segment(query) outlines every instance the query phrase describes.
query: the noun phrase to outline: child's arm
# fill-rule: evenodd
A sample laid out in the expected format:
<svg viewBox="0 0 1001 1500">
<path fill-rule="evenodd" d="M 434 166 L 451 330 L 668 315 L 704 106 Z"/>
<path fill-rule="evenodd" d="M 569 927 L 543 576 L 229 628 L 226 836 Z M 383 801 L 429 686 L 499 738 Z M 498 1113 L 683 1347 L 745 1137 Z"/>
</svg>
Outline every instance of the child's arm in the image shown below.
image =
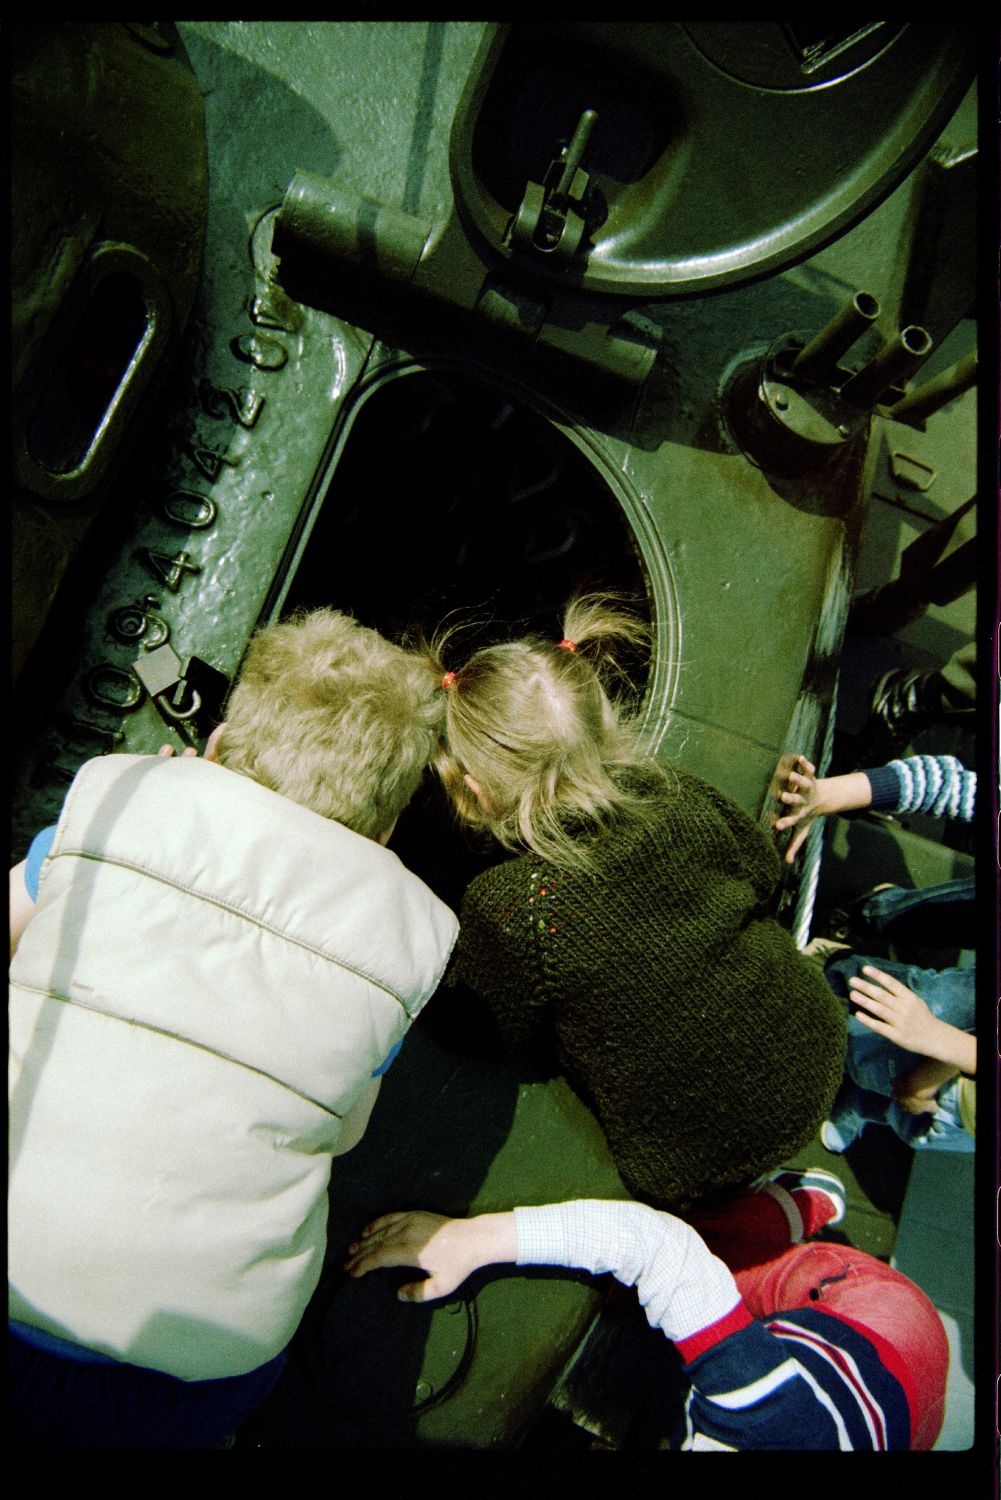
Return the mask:
<svg viewBox="0 0 1001 1500">
<path fill-rule="evenodd" d="M 871 806 L 881 811 L 904 813 L 926 813 L 971 821 L 975 810 L 977 775 L 965 769 L 956 757 L 920 755 L 894 761 L 875 769 L 819 779 L 812 764 L 800 754 L 789 761 L 784 756 L 775 775 L 785 781 L 785 789 L 778 794 L 779 800 L 795 810 L 774 821 L 775 832 L 797 827 L 784 858 L 791 864 L 802 845 L 811 825 L 817 817 L 860 810 Z"/>
<path fill-rule="evenodd" d="M 383 1266 L 419 1266 L 430 1273 L 427 1279 L 400 1287 L 401 1300 L 423 1301 L 446 1295 L 481 1266 L 503 1262 L 558 1265 L 587 1270 L 595 1274 L 610 1272 L 626 1285 L 636 1285 L 651 1322 L 677 1342 L 743 1306 L 731 1272 L 709 1250 L 695 1230 L 676 1217 L 630 1201 L 580 1200 L 455 1220 L 424 1212 L 390 1214 L 372 1222 L 350 1248 L 346 1269 L 356 1277 Z"/>
<path fill-rule="evenodd" d="M 455 1220 L 424 1212 L 390 1214 L 371 1223 L 351 1247 L 344 1267 L 356 1278 L 380 1267 L 418 1265 L 430 1272 L 426 1280 L 403 1284 L 397 1294 L 401 1300 L 418 1302 L 449 1295 L 477 1268 L 498 1262 L 559 1265 L 612 1274 L 625 1284 L 635 1286 L 650 1323 L 677 1344 L 692 1382 L 685 1448 L 870 1447 L 867 1424 L 858 1422 L 858 1371 L 863 1360 L 866 1386 L 878 1396 L 888 1378 L 874 1349 L 852 1329 L 854 1363 L 849 1367 L 839 1358 L 822 1360 L 821 1380 L 800 1361 L 797 1319 L 772 1329 L 751 1318 L 728 1268 L 712 1254 L 695 1230 L 677 1218 L 634 1202 L 586 1200 Z M 832 1318 L 824 1336 L 835 1352 L 842 1334 L 840 1322 Z M 907 1407 L 898 1391 L 897 1407 Z"/>
</svg>

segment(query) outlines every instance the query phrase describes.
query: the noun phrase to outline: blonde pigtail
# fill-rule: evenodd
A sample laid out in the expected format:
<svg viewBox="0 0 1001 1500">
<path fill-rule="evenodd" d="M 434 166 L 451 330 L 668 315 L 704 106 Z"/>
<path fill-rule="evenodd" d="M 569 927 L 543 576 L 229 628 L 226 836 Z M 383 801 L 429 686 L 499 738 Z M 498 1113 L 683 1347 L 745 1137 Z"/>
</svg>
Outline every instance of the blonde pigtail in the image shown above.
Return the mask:
<svg viewBox="0 0 1001 1500">
<path fill-rule="evenodd" d="M 637 697 L 636 669 L 647 666 L 652 643 L 652 632 L 649 625 L 635 610 L 633 598 L 626 595 L 592 593 L 575 597 L 567 606 L 563 622 L 564 639 L 574 642 L 575 654 L 592 666 L 607 693 L 614 700 L 626 700 Z"/>
</svg>

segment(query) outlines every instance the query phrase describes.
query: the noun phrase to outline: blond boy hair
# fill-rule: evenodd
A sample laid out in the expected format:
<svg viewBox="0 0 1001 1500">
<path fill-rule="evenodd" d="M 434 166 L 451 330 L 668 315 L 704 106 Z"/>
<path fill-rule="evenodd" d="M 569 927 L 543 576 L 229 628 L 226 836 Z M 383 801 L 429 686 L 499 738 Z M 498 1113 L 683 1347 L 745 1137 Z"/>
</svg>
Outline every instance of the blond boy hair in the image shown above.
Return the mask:
<svg viewBox="0 0 1001 1500">
<path fill-rule="evenodd" d="M 445 674 L 445 746 L 435 765 L 460 820 L 489 830 L 506 849 L 530 850 L 557 867 L 586 869 L 592 864 L 588 835 L 625 818 L 644 820 L 656 816 L 658 800 L 669 789 L 669 780 L 644 743 L 636 704 L 613 699 L 609 688 L 621 674 L 618 662 L 622 647 L 649 649 L 650 628 L 614 596 L 588 595 L 571 601 L 564 614 L 562 641 L 534 636 L 480 649 L 461 667 Z M 440 662 L 449 637 L 443 635 L 433 645 Z"/>
<path fill-rule="evenodd" d="M 394 644 L 342 612 L 321 608 L 262 629 L 252 637 L 228 709 L 216 754 L 219 763 L 366 837 L 376 838 L 390 828 L 412 797 L 437 748 L 443 706 L 440 679 L 429 659 Z"/>
</svg>

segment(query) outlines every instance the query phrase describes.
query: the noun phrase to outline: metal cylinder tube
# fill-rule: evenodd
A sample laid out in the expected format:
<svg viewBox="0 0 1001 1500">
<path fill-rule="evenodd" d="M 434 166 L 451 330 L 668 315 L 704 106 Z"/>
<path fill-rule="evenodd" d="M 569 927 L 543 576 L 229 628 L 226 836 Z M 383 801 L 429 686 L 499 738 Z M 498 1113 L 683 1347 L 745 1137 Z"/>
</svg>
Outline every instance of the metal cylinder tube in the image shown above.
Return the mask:
<svg viewBox="0 0 1001 1500">
<path fill-rule="evenodd" d="M 977 376 L 977 355 L 974 351 L 942 373 L 910 392 L 889 411 L 889 415 L 895 420 L 918 423 L 976 384 Z"/>
<path fill-rule="evenodd" d="M 314 255 L 319 254 L 368 273 L 409 284 L 431 234 L 431 227 L 388 205 L 353 193 L 327 178 L 297 170 L 286 193 L 275 227 L 275 252 L 281 254 L 294 245 Z"/>
<path fill-rule="evenodd" d="M 798 378 L 818 380 L 831 377 L 836 372 L 838 359 L 865 333 L 878 317 L 880 309 L 877 299 L 867 292 L 858 292 L 852 299 L 798 354 L 792 365 L 791 374 Z"/>
<path fill-rule="evenodd" d="M 846 382 L 840 393 L 843 399 L 861 408 L 876 406 L 880 396 L 892 386 L 908 378 L 923 362 L 931 352 L 933 341 L 928 331 L 917 325 L 908 325 L 900 331 L 896 338 L 888 343 L 872 361 Z"/>
</svg>

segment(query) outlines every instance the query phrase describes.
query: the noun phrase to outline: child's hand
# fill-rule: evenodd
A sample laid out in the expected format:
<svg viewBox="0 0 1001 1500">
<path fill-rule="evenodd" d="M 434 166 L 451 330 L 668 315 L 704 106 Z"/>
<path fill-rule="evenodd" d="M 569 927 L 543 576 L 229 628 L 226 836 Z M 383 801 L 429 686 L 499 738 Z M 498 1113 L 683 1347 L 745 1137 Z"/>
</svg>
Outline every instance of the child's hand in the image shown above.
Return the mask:
<svg viewBox="0 0 1001 1500">
<path fill-rule="evenodd" d="M 343 1267 L 355 1278 L 381 1267 L 418 1266 L 430 1273 L 426 1279 L 401 1286 L 397 1294 L 400 1300 L 425 1301 L 449 1295 L 479 1267 L 499 1260 L 516 1259 L 516 1236 L 513 1213 L 484 1215 L 468 1220 L 455 1220 L 424 1211 L 384 1215 L 362 1229 L 359 1240 L 348 1246 L 348 1258 Z"/>
<path fill-rule="evenodd" d="M 817 780 L 814 766 L 804 755 L 795 755 L 785 777 L 785 787 L 778 795 L 778 800 L 795 810 L 777 819 L 774 824 L 775 831 L 780 832 L 793 827 L 798 828 L 785 851 L 785 861 L 791 864 L 805 841 L 810 827 L 817 817 L 823 815 L 824 810 L 819 804 L 818 787 L 823 784 Z"/>
<path fill-rule="evenodd" d="M 937 1019 L 922 998 L 895 978 L 867 964 L 862 971 L 866 978 L 855 977 L 849 978 L 850 998 L 861 1009 L 857 1015 L 858 1022 L 904 1049 L 924 1056 L 935 1057 L 941 1048 L 944 1023 Z"/>
<path fill-rule="evenodd" d="M 785 772 L 785 789 L 778 793 L 778 800 L 795 810 L 777 819 L 773 826 L 777 833 L 793 827 L 797 829 L 785 853 L 785 862 L 792 863 L 803 844 L 811 826 L 818 817 L 862 809 L 870 805 L 872 797 L 871 784 L 865 772 L 854 772 L 827 778 L 817 777 L 814 765 L 804 755 L 794 755 L 785 771 L 785 758 L 780 762 L 779 775 Z"/>
</svg>

